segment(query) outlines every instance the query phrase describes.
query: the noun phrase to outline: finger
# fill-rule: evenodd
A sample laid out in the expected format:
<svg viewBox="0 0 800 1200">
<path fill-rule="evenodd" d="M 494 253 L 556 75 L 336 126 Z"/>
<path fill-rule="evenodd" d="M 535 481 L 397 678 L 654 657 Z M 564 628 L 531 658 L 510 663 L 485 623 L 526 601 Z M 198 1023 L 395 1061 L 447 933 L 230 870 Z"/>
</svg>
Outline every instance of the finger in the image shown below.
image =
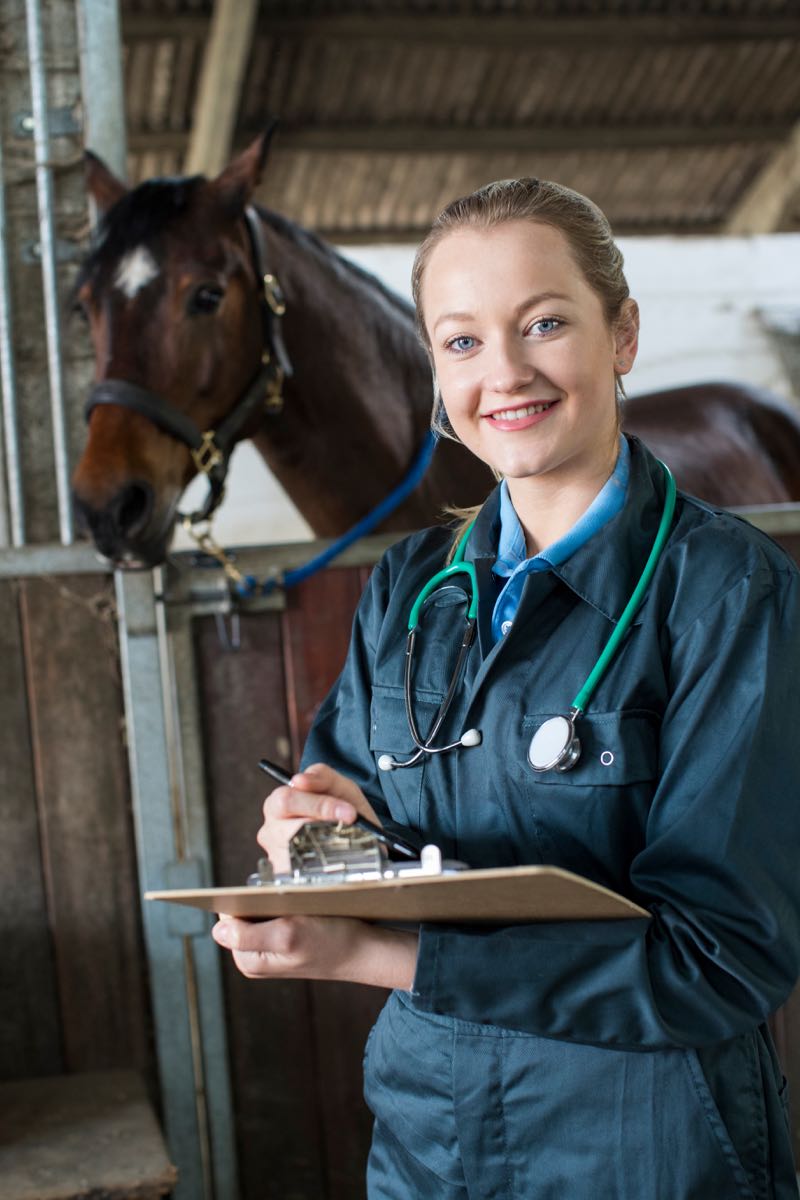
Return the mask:
<svg viewBox="0 0 800 1200">
<path fill-rule="evenodd" d="M 320 789 L 303 789 L 292 786 L 278 788 L 265 798 L 263 809 L 266 822 L 277 819 L 282 821 L 300 817 L 310 820 L 342 821 L 348 823 L 352 822 L 357 814 L 355 805 L 333 794 L 316 794 Z M 306 778 L 304 774 L 294 777 L 300 780 Z"/>
<path fill-rule="evenodd" d="M 380 823 L 372 807 L 356 783 L 324 763 L 316 763 L 308 766 L 305 770 L 294 775 L 291 782 L 293 791 L 301 791 L 306 794 L 321 793 L 351 805 L 356 812 L 368 817 L 376 823 Z M 349 820 L 345 816 L 336 819 Z"/>
</svg>

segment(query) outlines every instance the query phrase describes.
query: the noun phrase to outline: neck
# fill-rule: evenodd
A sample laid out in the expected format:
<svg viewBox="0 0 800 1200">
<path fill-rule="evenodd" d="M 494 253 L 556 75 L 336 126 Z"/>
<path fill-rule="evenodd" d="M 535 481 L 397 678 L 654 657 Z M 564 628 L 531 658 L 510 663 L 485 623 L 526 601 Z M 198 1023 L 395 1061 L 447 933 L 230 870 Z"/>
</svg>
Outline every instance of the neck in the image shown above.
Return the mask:
<svg viewBox="0 0 800 1200">
<path fill-rule="evenodd" d="M 278 417 L 269 417 L 253 440 L 269 466 L 318 536 L 339 534 L 378 502 L 404 474 L 422 442 L 427 427 L 430 398 L 430 374 L 426 358 L 417 341 L 411 311 L 357 269 L 314 244 L 314 240 L 281 219 L 265 222 L 267 262 L 280 281 L 288 303 L 282 329 L 295 376 L 284 384 L 285 408 Z M 370 470 L 363 470 L 368 455 Z"/>
<path fill-rule="evenodd" d="M 534 556 L 563 537 L 574 525 L 592 503 L 614 471 L 619 450 L 619 436 L 616 432 L 613 441 L 601 455 L 595 455 L 589 467 L 579 471 L 555 470 L 542 475 L 507 480 L 509 494 L 525 535 L 527 556 Z"/>
</svg>

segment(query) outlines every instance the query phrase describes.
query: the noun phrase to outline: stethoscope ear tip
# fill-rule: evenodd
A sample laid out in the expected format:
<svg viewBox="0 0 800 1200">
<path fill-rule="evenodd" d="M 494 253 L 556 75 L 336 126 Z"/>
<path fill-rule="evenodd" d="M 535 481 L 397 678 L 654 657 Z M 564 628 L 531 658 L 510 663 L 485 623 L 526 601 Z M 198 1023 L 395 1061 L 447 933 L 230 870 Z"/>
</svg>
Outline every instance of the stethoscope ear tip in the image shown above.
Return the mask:
<svg viewBox="0 0 800 1200">
<path fill-rule="evenodd" d="M 393 770 L 396 764 L 393 758 L 388 754 L 381 754 L 378 759 L 378 766 L 381 771 L 389 771 Z"/>
<path fill-rule="evenodd" d="M 464 732 L 460 739 L 460 744 L 465 747 L 472 747 L 480 745 L 482 741 L 482 735 L 480 731 L 473 728 Z"/>
</svg>

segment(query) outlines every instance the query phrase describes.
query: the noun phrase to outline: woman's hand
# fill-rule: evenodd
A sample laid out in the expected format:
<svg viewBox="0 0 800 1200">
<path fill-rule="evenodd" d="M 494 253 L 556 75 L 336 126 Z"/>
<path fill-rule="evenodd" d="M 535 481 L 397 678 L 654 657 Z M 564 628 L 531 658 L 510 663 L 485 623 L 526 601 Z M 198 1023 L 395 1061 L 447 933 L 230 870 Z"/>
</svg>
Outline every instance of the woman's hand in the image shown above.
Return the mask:
<svg viewBox="0 0 800 1200">
<path fill-rule="evenodd" d="M 343 918 L 289 917 L 260 922 L 246 921 L 222 915 L 211 933 L 219 945 L 232 950 L 235 964 L 246 977 L 255 979 L 296 978 L 341 980 L 389 988 L 411 989 L 415 972 L 418 938 L 416 934 L 378 927 L 359 920 Z"/>
<path fill-rule="evenodd" d="M 264 822 L 257 834 L 257 840 L 268 856 L 276 873 L 287 873 L 290 869 L 288 847 L 289 839 L 307 821 L 328 820 L 351 824 L 359 813 L 379 825 L 379 820 L 367 799 L 355 783 L 324 764 L 314 764 L 292 777 L 291 786 L 280 786 L 267 796 L 263 806 Z"/>
</svg>

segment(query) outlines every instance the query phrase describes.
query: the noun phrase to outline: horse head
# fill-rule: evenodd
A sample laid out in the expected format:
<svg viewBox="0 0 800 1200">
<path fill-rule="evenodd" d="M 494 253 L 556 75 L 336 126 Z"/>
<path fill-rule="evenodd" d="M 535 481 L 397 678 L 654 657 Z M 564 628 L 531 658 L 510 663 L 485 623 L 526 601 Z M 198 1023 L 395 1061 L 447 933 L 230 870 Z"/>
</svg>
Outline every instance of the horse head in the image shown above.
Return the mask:
<svg viewBox="0 0 800 1200">
<path fill-rule="evenodd" d="M 247 205 L 261 175 L 271 135 L 269 130 L 240 155 L 216 178 L 155 179 L 129 190 L 95 154 L 87 153 L 87 185 L 101 216 L 97 240 L 81 269 L 74 291 L 75 306 L 87 320 L 95 356 L 95 381 L 87 404 L 88 440 L 73 476 L 73 495 L 79 522 L 89 530 L 100 553 L 122 566 L 151 566 L 165 559 L 183 489 L 200 468 L 209 475 L 209 509 L 219 498 L 232 443 L 251 435 L 264 418 L 265 398 L 279 393 L 281 368 L 288 365 L 277 328 L 278 364 L 264 350 L 281 304 L 274 292 L 265 299 L 255 224 L 246 219 Z"/>
</svg>

